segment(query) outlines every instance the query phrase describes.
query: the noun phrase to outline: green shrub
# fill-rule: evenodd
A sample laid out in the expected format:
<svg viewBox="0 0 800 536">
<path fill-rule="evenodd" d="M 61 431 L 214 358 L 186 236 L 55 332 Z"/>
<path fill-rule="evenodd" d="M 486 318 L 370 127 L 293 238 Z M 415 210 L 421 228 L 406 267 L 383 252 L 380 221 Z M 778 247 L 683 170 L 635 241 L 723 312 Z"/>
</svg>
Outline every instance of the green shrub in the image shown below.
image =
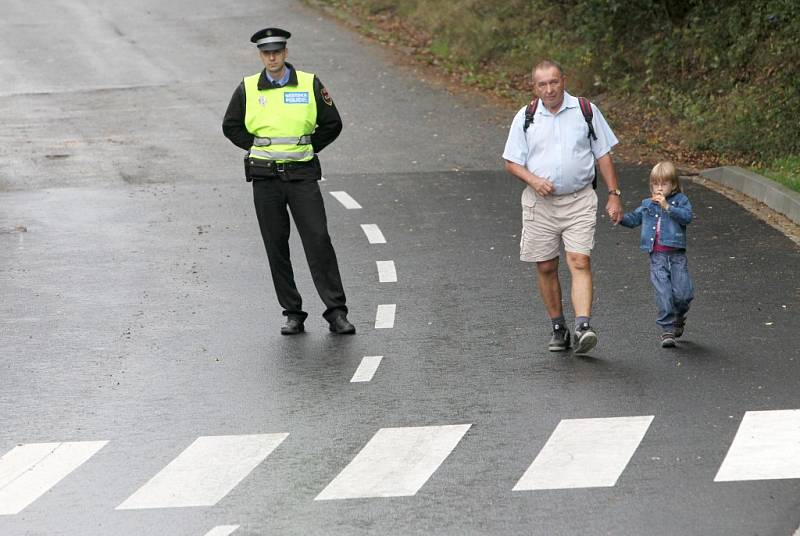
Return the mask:
<svg viewBox="0 0 800 536">
<path fill-rule="evenodd" d="M 567 0 L 557 3 L 540 0 L 507 0 L 501 3 L 472 0 L 328 0 L 368 14 L 393 13 L 431 36 L 431 51 L 450 65 L 460 66 L 467 73 L 466 80 L 485 86 L 505 87 L 508 79 L 520 80 L 529 75 L 532 65 L 547 57 L 565 66 L 571 92 L 592 97 L 603 93 L 626 98 L 628 105 L 674 122 L 691 148 L 716 152 L 723 158 L 764 163 L 800 153 L 797 134 L 800 124 L 800 4 L 795 0 L 734 0 L 727 2 L 705 0 Z"/>
</svg>

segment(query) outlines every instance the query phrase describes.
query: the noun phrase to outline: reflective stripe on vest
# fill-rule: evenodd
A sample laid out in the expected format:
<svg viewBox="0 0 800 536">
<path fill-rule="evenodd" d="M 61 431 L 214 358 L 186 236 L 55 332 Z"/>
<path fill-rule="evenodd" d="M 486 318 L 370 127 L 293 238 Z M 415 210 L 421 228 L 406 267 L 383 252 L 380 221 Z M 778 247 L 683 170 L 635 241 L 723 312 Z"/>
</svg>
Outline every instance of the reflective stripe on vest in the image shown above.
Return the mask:
<svg viewBox="0 0 800 536">
<path fill-rule="evenodd" d="M 315 156 L 311 142 L 311 134 L 316 126 L 317 110 L 313 86 L 314 74 L 296 71 L 298 82 L 297 86 L 287 86 L 258 91 L 258 82 L 261 73 L 244 78 L 246 100 L 245 117 L 245 127 L 255 138 L 250 151 L 250 157 L 285 162 L 309 161 Z"/>
<path fill-rule="evenodd" d="M 298 138 L 297 137 L 285 138 L 260 138 L 256 137 L 253 142 L 253 145 L 262 147 L 269 146 L 273 144 L 311 144 L 311 135 L 305 135 Z"/>
</svg>

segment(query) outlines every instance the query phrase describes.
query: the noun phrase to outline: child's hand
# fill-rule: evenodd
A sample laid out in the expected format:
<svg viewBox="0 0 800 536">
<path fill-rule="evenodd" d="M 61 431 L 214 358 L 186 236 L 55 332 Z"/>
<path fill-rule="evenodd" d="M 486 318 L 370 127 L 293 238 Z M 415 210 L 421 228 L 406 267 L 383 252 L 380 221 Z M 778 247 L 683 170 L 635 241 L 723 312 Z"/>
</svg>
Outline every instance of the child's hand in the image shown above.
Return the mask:
<svg viewBox="0 0 800 536">
<path fill-rule="evenodd" d="M 664 195 L 660 193 L 655 193 L 651 198 L 651 200 L 657 203 L 661 206 L 662 210 L 667 208 L 667 204 L 666 199 Z"/>
</svg>

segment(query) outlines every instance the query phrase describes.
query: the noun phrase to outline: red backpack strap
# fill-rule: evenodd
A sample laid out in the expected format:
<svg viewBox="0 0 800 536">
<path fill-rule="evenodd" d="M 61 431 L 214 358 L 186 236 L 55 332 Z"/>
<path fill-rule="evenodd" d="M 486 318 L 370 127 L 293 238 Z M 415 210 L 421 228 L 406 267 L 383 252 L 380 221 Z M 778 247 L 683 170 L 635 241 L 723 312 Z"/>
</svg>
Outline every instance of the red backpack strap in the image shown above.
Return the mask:
<svg viewBox="0 0 800 536">
<path fill-rule="evenodd" d="M 594 131 L 592 122 L 593 118 L 593 113 L 590 101 L 584 97 L 578 97 L 579 103 L 580 108 L 588 127 L 589 132 L 588 137 L 591 139 L 597 140 L 597 136 L 596 136 Z"/>
<path fill-rule="evenodd" d="M 533 122 L 535 113 L 538 107 L 539 101 L 538 97 L 534 97 L 531 101 L 526 108 L 525 115 L 525 122 L 523 127 L 523 131 L 526 132 L 529 127 Z"/>
</svg>

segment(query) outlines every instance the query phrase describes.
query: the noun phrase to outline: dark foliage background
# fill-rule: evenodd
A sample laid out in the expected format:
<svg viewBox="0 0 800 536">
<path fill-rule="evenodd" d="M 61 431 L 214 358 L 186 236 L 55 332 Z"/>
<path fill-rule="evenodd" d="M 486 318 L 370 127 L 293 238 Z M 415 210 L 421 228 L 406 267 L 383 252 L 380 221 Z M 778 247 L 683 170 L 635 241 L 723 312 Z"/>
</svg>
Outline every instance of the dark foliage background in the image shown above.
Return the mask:
<svg viewBox="0 0 800 536">
<path fill-rule="evenodd" d="M 800 152 L 800 4 L 797 0 L 733 0 L 728 2 L 701 0 L 569 0 L 556 3 L 543 0 L 506 0 L 500 4 L 483 0 L 323 0 L 323 4 L 361 15 L 367 21 L 400 21 L 398 31 L 419 44 L 443 66 L 460 72 L 464 81 L 518 98 L 528 91 L 531 66 L 540 59 L 551 58 L 561 63 L 569 74 L 569 91 L 615 104 L 607 115 L 627 113 L 653 124 L 641 131 L 641 143 L 661 144 L 659 131 L 689 152 L 712 153 L 721 160 L 754 165 L 776 162 L 794 162 Z"/>
</svg>

